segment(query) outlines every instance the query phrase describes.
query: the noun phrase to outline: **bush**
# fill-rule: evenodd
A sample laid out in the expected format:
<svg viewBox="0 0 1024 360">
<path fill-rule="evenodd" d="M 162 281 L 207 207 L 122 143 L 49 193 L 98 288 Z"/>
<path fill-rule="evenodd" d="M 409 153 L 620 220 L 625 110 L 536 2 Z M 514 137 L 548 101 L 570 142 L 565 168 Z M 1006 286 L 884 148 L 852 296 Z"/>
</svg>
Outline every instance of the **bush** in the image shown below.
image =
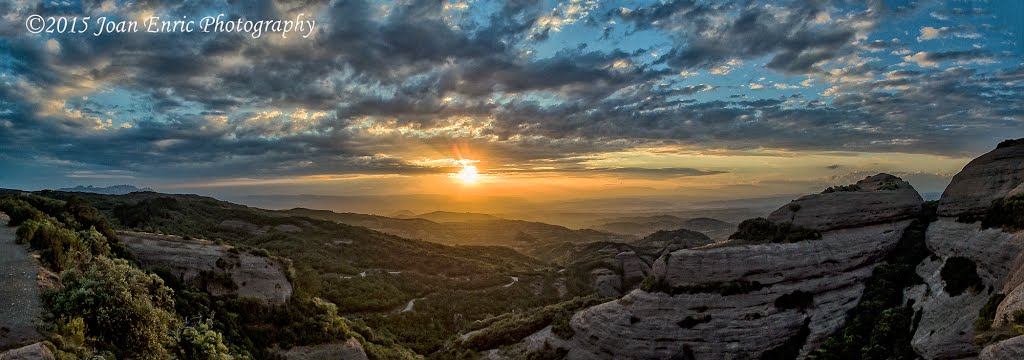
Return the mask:
<svg viewBox="0 0 1024 360">
<path fill-rule="evenodd" d="M 855 184 L 849 185 L 842 185 L 826 188 L 822 193 L 845 192 L 852 192 L 861 190 L 860 186 Z"/>
<path fill-rule="evenodd" d="M 781 296 L 774 301 L 774 306 L 780 310 L 795 309 L 803 310 L 814 305 L 813 293 L 797 290 L 792 292 Z"/>
<path fill-rule="evenodd" d="M 564 311 L 557 314 L 552 322 L 552 333 L 563 339 L 569 339 L 576 334 L 570 324 L 570 321 L 573 315 L 573 312 Z"/>
<path fill-rule="evenodd" d="M 173 309 L 173 291 L 165 286 L 160 278 L 133 267 L 123 260 L 114 260 L 99 258 L 84 270 L 73 269 L 63 273 L 60 280 L 64 287 L 44 293 L 44 302 L 55 317 L 83 318 L 88 337 L 94 338 L 98 346 L 107 347 L 119 357 L 142 359 L 164 359 L 170 355 L 164 345 L 170 341 L 171 327 L 175 320 Z"/>
<path fill-rule="evenodd" d="M 40 226 L 40 223 L 32 219 L 28 219 L 21 223 L 17 230 L 16 235 L 17 243 L 22 244 L 28 244 L 34 236 L 36 232 Z"/>
<path fill-rule="evenodd" d="M 970 259 L 963 257 L 950 257 L 946 262 L 940 272 L 941 277 L 945 283 L 944 290 L 952 296 L 956 296 L 961 295 L 964 291 L 969 289 L 976 293 L 983 288 L 982 280 L 977 273 L 976 264 Z"/>
<path fill-rule="evenodd" d="M 27 220 L 42 221 L 45 217 L 45 215 L 23 199 L 8 196 L 6 197 L 0 198 L 0 211 L 6 213 L 10 218 L 8 225 L 11 226 L 18 226 L 23 222 Z"/>
<path fill-rule="evenodd" d="M 1020 145 L 1024 145 L 1024 138 L 1020 139 L 1011 139 L 1005 140 L 1001 142 L 997 145 L 996 149 L 1010 147 Z"/>
<path fill-rule="evenodd" d="M 976 333 L 990 329 L 995 318 L 998 306 L 1005 298 L 1005 294 L 998 293 L 991 296 L 983 307 L 979 311 L 979 316 L 975 323 L 975 327 Z"/>
<path fill-rule="evenodd" d="M 845 323 L 841 329 L 827 339 L 823 344 L 808 355 L 808 359 L 880 359 L 909 360 L 919 358 L 909 343 L 920 317 L 920 313 L 914 315 L 911 304 L 904 304 L 903 291 L 906 287 L 924 282 L 915 272 L 916 266 L 931 254 L 924 243 L 928 225 L 936 219 L 937 201 L 923 203 L 921 214 L 905 230 L 902 237 L 884 263 L 876 267 L 867 282 L 860 302 L 849 312 Z"/>
<path fill-rule="evenodd" d="M 1024 194 L 1019 194 L 1008 198 L 1002 198 L 994 200 L 982 218 L 982 228 L 993 228 L 1000 227 L 1012 231 L 1024 230 Z"/>
<path fill-rule="evenodd" d="M 525 355 L 525 360 L 560 360 L 565 358 L 568 353 L 568 349 L 559 348 L 555 348 L 545 341 L 544 346 L 541 348 L 530 352 Z"/>
<path fill-rule="evenodd" d="M 209 318 L 206 322 L 193 326 L 185 326 L 179 331 L 176 342 L 175 355 L 181 359 L 231 360 L 235 358 L 231 353 L 229 347 L 225 344 L 223 335 L 219 332 L 213 329 L 213 323 Z"/>
<path fill-rule="evenodd" d="M 711 316 L 707 314 L 699 314 L 695 316 L 687 316 L 676 324 L 681 328 L 690 329 L 699 324 L 706 323 L 711 321 Z"/>
<path fill-rule="evenodd" d="M 735 239 L 755 243 L 791 243 L 800 241 L 821 239 L 821 234 L 816 231 L 798 226 L 796 226 L 789 222 L 778 224 L 764 218 L 747 219 L 740 223 L 736 232 L 730 235 L 729 239 Z"/>
<path fill-rule="evenodd" d="M 762 289 L 765 285 L 755 281 L 738 280 L 725 282 L 712 282 L 689 285 L 672 286 L 663 280 L 660 280 L 652 275 L 646 278 L 641 284 L 641 290 L 649 292 L 659 292 L 671 295 L 709 293 L 716 293 L 725 296 L 743 294 Z"/>
<path fill-rule="evenodd" d="M 553 323 L 559 315 L 568 316 L 580 309 L 598 304 L 600 300 L 592 296 L 584 298 L 578 298 L 561 303 L 547 306 L 536 310 L 504 317 L 494 322 L 487 327 L 476 332 L 461 343 L 462 347 L 477 351 L 481 351 L 515 343 Z"/>
</svg>

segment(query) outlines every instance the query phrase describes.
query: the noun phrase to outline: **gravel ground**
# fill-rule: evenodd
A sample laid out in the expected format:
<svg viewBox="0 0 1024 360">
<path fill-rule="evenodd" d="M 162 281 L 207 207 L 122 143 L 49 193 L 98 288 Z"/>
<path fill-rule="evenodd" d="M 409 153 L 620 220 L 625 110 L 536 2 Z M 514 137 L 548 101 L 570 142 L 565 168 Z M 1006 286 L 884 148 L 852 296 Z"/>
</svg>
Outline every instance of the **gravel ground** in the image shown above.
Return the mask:
<svg viewBox="0 0 1024 360">
<path fill-rule="evenodd" d="M 7 216 L 0 214 L 0 349 L 4 349 L 33 340 L 41 339 L 41 335 L 37 331 L 33 321 L 40 313 L 39 290 L 37 284 L 37 267 L 35 262 L 30 256 L 24 246 L 16 244 L 15 239 L 16 228 L 7 227 Z"/>
</svg>

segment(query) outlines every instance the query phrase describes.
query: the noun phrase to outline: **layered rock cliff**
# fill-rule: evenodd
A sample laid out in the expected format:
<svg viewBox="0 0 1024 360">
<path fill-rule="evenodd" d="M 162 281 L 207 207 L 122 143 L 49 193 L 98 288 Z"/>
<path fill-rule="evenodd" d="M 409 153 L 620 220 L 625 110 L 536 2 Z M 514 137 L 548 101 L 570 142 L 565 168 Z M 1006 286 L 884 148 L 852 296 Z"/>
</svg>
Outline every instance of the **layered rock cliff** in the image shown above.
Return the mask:
<svg viewBox="0 0 1024 360">
<path fill-rule="evenodd" d="M 178 237 L 124 231 L 121 235 L 124 241 L 138 256 L 143 266 L 170 271 L 182 281 L 188 282 L 203 278 L 205 290 L 214 295 L 234 295 L 257 299 L 269 304 L 283 304 L 292 296 L 292 286 L 287 277 L 287 266 L 281 259 L 239 251 L 228 246 L 200 240 L 185 240 Z"/>
<path fill-rule="evenodd" d="M 652 358 L 718 358 L 757 357 L 788 351 L 794 356 L 808 353 L 843 324 L 846 313 L 860 300 L 864 287 L 863 283 L 877 264 L 899 241 L 905 229 L 920 210 L 922 199 L 909 184 L 891 175 L 880 174 L 842 188 L 800 198 L 772 213 L 768 218 L 775 224 L 791 223 L 800 229 L 820 232 L 820 238 L 790 243 L 755 243 L 737 238 L 730 243 L 668 252 L 655 261 L 644 287 L 615 300 L 580 311 L 569 322 L 575 333 L 567 342 L 551 341 L 568 348 L 568 359 Z"/>
<path fill-rule="evenodd" d="M 993 201 L 1011 197 L 1024 192 L 1024 140 L 1002 142 L 996 149 L 973 160 L 954 178 L 943 194 L 938 211 L 940 218 L 930 226 L 926 239 L 927 246 L 937 256 L 920 263 L 916 273 L 925 279 L 925 283 L 907 290 L 906 295 L 915 300 L 915 309 L 921 312 L 921 320 L 912 342 L 915 351 L 926 359 L 953 359 L 979 357 L 987 359 L 1015 359 L 1024 353 L 1024 341 L 1011 323 L 1016 312 L 1024 307 L 1024 233 L 1012 227 L 998 226 L 983 226 L 983 220 L 994 211 L 1005 212 L 1004 208 L 992 210 Z M 990 327 L 977 325 L 982 309 L 990 302 L 998 304 Z M 951 284 L 974 278 L 970 288 L 959 293 L 950 293 Z M 1000 213 L 1002 217 L 1015 215 Z M 1024 214 L 1015 214 L 1023 219 Z"/>
</svg>

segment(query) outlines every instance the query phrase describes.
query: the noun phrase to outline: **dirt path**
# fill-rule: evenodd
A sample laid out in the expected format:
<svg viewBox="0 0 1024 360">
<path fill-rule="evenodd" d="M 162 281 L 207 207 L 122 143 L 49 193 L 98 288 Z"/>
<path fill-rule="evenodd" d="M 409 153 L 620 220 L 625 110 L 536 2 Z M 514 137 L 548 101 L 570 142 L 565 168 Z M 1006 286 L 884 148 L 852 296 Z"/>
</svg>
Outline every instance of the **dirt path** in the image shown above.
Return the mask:
<svg viewBox="0 0 1024 360">
<path fill-rule="evenodd" d="M 37 274 L 38 270 L 35 262 L 28 253 L 25 247 L 16 243 L 16 228 L 7 226 L 8 218 L 0 213 L 0 349 L 5 349 L 15 345 L 24 343 L 42 338 L 35 328 L 34 320 L 40 312 L 39 290 L 37 284 Z"/>
</svg>

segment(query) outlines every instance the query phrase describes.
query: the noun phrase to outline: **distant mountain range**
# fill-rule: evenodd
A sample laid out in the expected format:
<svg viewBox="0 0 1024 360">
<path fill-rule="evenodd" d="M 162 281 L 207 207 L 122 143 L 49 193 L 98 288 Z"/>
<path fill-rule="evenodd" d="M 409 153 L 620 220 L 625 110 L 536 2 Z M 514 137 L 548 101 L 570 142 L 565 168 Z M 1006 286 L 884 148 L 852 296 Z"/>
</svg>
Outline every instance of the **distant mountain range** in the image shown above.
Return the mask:
<svg viewBox="0 0 1024 360">
<path fill-rule="evenodd" d="M 89 185 L 87 186 L 77 186 L 70 188 L 65 188 L 57 189 L 57 191 L 72 192 L 80 192 L 101 194 L 110 195 L 123 195 L 135 192 L 151 192 L 155 190 L 148 188 L 141 188 L 131 185 L 117 185 L 105 187 L 97 187 Z"/>
</svg>

